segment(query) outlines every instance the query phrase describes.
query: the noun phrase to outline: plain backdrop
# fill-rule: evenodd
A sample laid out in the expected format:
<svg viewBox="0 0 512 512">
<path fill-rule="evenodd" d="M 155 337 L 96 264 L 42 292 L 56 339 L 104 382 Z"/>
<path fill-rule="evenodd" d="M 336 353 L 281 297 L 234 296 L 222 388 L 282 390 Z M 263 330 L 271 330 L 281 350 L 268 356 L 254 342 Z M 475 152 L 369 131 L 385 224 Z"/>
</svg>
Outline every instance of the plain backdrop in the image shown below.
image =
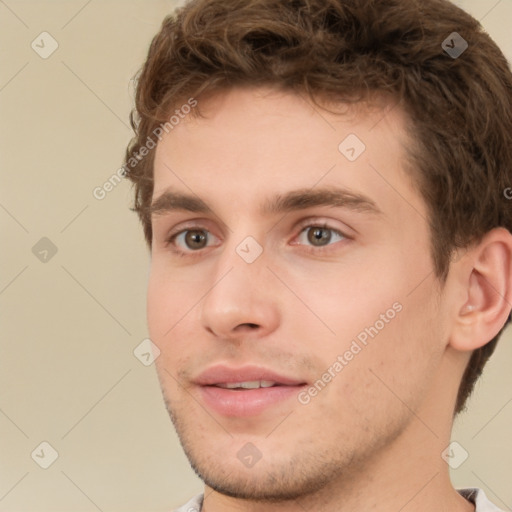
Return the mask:
<svg viewBox="0 0 512 512">
<path fill-rule="evenodd" d="M 147 336 L 145 303 L 149 256 L 136 215 L 129 210 L 133 190 L 125 180 L 99 200 L 92 193 L 119 169 L 131 132 L 127 118 L 133 103 L 132 78 L 144 60 L 150 40 L 175 4 L 171 1 L 113 0 L 48 1 L 0 0 L 0 226 L 2 235 L 0 271 L 0 512 L 169 511 L 202 490 L 202 484 L 190 468 L 164 407 L 153 365 L 145 366 L 133 352 Z M 512 448 L 510 438 L 512 423 L 512 342 L 507 331 L 481 379 L 467 413 L 457 421 L 453 436 L 470 455 L 452 474 L 455 487 L 479 486 L 502 509 L 512 510 Z M 467 0 L 458 3 L 479 19 L 510 60 L 512 56 L 512 1 Z M 58 456 L 47 469 L 40 467 Z"/>
</svg>

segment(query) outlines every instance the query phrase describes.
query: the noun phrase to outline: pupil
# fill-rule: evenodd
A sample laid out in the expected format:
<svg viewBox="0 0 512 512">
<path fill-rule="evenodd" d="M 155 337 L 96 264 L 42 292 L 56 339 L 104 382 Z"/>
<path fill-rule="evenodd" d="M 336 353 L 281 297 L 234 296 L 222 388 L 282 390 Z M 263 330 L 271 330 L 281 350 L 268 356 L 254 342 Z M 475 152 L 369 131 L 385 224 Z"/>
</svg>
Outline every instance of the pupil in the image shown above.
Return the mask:
<svg viewBox="0 0 512 512">
<path fill-rule="evenodd" d="M 308 237 L 310 242 L 314 244 L 315 245 L 323 245 L 323 243 L 318 244 L 318 242 L 329 242 L 331 237 L 331 234 L 329 230 L 324 228 L 318 227 L 311 230 L 310 229 L 310 233 L 312 233 L 312 235 Z"/>
<path fill-rule="evenodd" d="M 187 233 L 186 239 L 187 245 L 191 246 L 191 247 L 200 248 L 202 247 L 201 243 L 205 241 L 206 237 L 202 231 L 191 231 Z"/>
</svg>

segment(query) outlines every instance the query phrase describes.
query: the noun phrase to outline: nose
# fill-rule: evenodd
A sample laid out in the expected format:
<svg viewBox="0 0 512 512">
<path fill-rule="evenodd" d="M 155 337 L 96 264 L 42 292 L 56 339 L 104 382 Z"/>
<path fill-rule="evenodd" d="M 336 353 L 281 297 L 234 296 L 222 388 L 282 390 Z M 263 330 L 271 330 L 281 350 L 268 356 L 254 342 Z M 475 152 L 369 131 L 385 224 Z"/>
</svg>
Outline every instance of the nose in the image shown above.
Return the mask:
<svg viewBox="0 0 512 512">
<path fill-rule="evenodd" d="M 280 318 L 275 278 L 266 266 L 265 250 L 253 263 L 247 263 L 236 251 L 234 247 L 230 248 L 226 247 L 221 257 L 217 260 L 211 286 L 202 302 L 201 319 L 204 328 L 216 337 L 225 340 L 255 339 L 266 336 L 276 330 L 279 324 Z"/>
</svg>

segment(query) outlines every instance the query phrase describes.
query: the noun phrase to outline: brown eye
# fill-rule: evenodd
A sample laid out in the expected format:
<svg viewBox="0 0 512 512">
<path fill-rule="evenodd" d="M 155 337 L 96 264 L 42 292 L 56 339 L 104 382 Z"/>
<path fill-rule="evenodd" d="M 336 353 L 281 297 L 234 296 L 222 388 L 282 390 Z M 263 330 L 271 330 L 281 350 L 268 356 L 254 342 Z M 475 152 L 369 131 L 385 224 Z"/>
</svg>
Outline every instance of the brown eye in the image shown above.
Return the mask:
<svg viewBox="0 0 512 512">
<path fill-rule="evenodd" d="M 182 257 L 192 257 L 196 256 L 200 257 L 203 253 L 203 249 L 218 245 L 219 241 L 210 231 L 202 226 L 198 225 L 196 226 L 192 226 L 170 235 L 164 244 L 176 255 Z"/>
<path fill-rule="evenodd" d="M 313 245 L 317 246 L 321 246 L 325 245 L 329 243 L 332 237 L 332 231 L 328 228 L 321 227 L 317 226 L 318 227 L 313 227 L 307 228 L 308 233 L 307 238 L 309 242 Z"/>
<path fill-rule="evenodd" d="M 310 224 L 305 224 L 297 237 L 298 244 L 304 246 L 310 251 L 320 252 L 330 250 L 332 245 L 333 251 L 337 246 L 336 242 L 342 242 L 349 238 L 340 231 L 326 224 Z"/>
<path fill-rule="evenodd" d="M 202 230 L 187 230 L 182 233 L 185 234 L 185 242 L 186 246 L 190 249 L 201 249 L 207 246 L 207 239 L 206 232 Z"/>
</svg>

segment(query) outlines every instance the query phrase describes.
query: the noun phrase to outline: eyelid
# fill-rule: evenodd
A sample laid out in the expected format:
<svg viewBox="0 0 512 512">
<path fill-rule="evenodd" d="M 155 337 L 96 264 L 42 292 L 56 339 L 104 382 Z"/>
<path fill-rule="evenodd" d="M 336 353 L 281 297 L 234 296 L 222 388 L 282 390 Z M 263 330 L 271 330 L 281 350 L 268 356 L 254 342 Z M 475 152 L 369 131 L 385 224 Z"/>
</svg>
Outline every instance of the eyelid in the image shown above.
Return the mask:
<svg viewBox="0 0 512 512">
<path fill-rule="evenodd" d="M 179 223 L 178 227 L 176 227 L 165 233 L 165 239 L 168 240 L 174 236 L 179 234 L 187 230 L 204 230 L 212 233 L 210 229 L 207 225 L 209 222 L 205 219 L 193 219 L 195 220 L 186 221 L 182 223 Z"/>
<path fill-rule="evenodd" d="M 190 230 L 205 231 L 212 237 L 219 239 L 205 224 L 209 223 L 199 219 L 191 220 L 179 225 L 179 227 L 170 231 L 165 237 L 164 242 L 165 247 L 173 246 L 172 251 L 181 256 L 192 256 L 199 255 L 208 247 L 195 251 L 188 249 L 179 249 L 174 243 L 176 238 L 184 232 Z M 307 228 L 320 227 L 334 232 L 346 239 L 352 239 L 352 237 L 345 232 L 351 230 L 340 229 L 331 225 L 331 221 L 317 217 L 313 218 L 310 217 L 301 221 L 294 229 L 296 233 L 293 237 L 293 241 Z M 315 252 L 328 252 L 337 248 L 330 249 L 330 247 L 337 244 L 329 244 L 325 246 L 311 246 L 292 242 L 292 245 L 300 245 L 304 246 L 306 251 Z"/>
<path fill-rule="evenodd" d="M 196 221 L 195 223 L 188 225 L 182 225 L 178 228 L 169 232 L 165 237 L 164 241 L 165 247 L 172 245 L 176 238 L 180 235 L 187 231 L 204 231 L 208 233 L 210 237 L 215 237 L 213 238 L 219 239 L 209 228 L 204 225 L 199 221 Z M 199 253 L 201 250 L 195 251 L 191 251 L 187 251 L 191 253 L 195 252 Z"/>
<path fill-rule="evenodd" d="M 320 227 L 331 230 L 338 233 L 347 239 L 352 239 L 354 235 L 349 235 L 353 230 L 347 226 L 342 228 L 336 227 L 333 224 L 334 221 L 329 220 L 320 218 L 309 218 L 302 221 L 296 226 L 297 233 L 295 236 L 295 238 L 301 233 L 304 228 L 311 227 Z"/>
</svg>

